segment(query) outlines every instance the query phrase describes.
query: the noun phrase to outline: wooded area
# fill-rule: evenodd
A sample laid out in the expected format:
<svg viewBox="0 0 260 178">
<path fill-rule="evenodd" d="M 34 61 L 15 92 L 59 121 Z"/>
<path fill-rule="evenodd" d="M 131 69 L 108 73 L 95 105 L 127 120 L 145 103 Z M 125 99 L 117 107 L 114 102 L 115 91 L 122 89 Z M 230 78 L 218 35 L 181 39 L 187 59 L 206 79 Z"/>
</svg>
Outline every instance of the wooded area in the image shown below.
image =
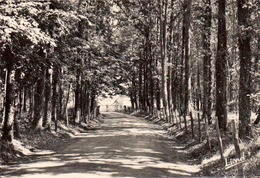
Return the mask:
<svg viewBox="0 0 260 178">
<path fill-rule="evenodd" d="M 239 117 L 236 121 L 239 138 L 243 140 L 252 137 L 252 123 L 256 118 L 251 117 L 252 112 L 259 116 L 260 91 L 259 86 L 259 53 L 260 49 L 259 32 L 259 0 L 220 0 L 216 1 L 206 0 L 127 0 L 123 1 L 115 0 L 0 0 L 0 121 L 2 128 L 1 153 L 5 152 L 12 147 L 13 138 L 19 138 L 21 123 L 25 124 L 27 129 L 36 133 L 45 130 L 57 130 L 59 123 L 75 125 L 88 122 L 99 114 L 97 99 L 101 96 L 111 96 L 117 94 L 123 94 L 129 96 L 133 110 L 140 110 L 154 118 L 158 118 L 187 132 L 192 132 L 194 138 L 194 123 L 199 124 L 199 131 L 204 124 L 209 138 L 207 127 L 217 123 L 223 137 L 228 129 L 232 132 L 230 113 L 238 113 Z"/>
</svg>

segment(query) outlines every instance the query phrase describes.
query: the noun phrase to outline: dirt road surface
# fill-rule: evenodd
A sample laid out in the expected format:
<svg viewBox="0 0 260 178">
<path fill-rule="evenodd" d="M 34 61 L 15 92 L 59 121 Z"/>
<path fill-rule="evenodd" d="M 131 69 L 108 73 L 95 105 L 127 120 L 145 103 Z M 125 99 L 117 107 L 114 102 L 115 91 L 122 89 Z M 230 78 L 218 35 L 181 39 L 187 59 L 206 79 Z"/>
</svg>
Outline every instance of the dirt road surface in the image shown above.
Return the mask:
<svg viewBox="0 0 260 178">
<path fill-rule="evenodd" d="M 9 166 L 0 177 L 13 178 L 13 177 L 30 178 L 47 178 L 52 177 L 59 178 L 84 178 L 107 177 L 171 177 L 190 176 L 199 171 L 199 166 L 189 164 L 189 162 L 184 156 L 175 149 L 177 145 L 171 140 L 167 138 L 166 131 L 162 130 L 160 126 L 149 123 L 145 120 L 124 114 L 118 113 L 106 113 L 106 117 L 101 129 L 80 134 L 71 139 L 68 143 L 59 145 L 53 151 L 45 154 L 34 156 L 21 162 Z"/>
</svg>

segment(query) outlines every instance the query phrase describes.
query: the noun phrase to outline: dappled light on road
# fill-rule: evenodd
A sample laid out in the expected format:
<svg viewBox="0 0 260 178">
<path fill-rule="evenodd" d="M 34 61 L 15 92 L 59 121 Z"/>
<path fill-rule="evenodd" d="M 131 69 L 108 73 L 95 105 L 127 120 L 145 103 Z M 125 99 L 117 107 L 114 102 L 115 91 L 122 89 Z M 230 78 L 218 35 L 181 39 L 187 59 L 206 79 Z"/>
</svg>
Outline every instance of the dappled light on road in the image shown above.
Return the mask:
<svg viewBox="0 0 260 178">
<path fill-rule="evenodd" d="M 131 117 L 121 114 L 110 113 L 105 120 L 101 130 L 89 131 L 91 133 L 83 133 L 75 137 L 75 143 L 68 145 L 55 153 L 30 158 L 26 163 L 11 166 L 8 171 L 11 176 L 5 175 L 7 177 L 19 176 L 24 177 L 42 177 L 46 178 L 51 177 L 107 177 L 162 177 L 185 176 L 189 176 L 199 171 L 199 166 L 187 164 L 185 158 L 172 148 L 174 141 L 167 139 L 165 131 L 163 131 L 157 126 L 137 118 Z"/>
</svg>

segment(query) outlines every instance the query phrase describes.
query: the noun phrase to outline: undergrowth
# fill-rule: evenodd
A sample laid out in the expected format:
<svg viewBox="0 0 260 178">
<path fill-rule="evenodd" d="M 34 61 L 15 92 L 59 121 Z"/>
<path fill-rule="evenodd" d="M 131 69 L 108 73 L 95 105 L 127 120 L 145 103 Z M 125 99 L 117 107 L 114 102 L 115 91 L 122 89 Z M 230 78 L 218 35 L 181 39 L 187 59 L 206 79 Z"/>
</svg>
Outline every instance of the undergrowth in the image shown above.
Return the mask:
<svg viewBox="0 0 260 178">
<path fill-rule="evenodd" d="M 103 121 L 103 116 L 101 115 L 94 120 L 91 120 L 90 122 L 73 125 L 66 126 L 65 123 L 61 122 L 58 123 L 58 129 L 56 133 L 54 130 L 54 125 L 52 125 L 51 130 L 43 130 L 39 132 L 34 132 L 30 127 L 29 120 L 24 117 L 23 122 L 19 122 L 19 136 L 13 139 L 12 145 L 7 145 L 8 148 L 5 149 L 6 144 L 3 144 L 0 138 L 0 148 L 2 148 L 1 153 L 0 160 L 0 164 L 9 164 L 12 162 L 16 161 L 22 157 L 31 154 L 39 150 L 47 150 L 51 148 L 55 148 L 55 145 L 62 141 L 68 140 L 72 136 L 76 134 L 81 132 L 85 132 L 86 130 L 99 129 L 100 125 Z M 0 132 L 0 137 L 2 136 L 2 132 Z"/>
<path fill-rule="evenodd" d="M 201 123 L 201 140 L 199 140 L 198 129 L 198 123 L 195 119 L 194 124 L 194 138 L 192 138 L 191 133 L 191 127 L 189 122 L 187 132 L 184 128 L 184 123 L 181 124 L 181 128 L 174 124 L 170 124 L 163 122 L 159 119 L 155 117 L 147 115 L 145 118 L 147 120 L 160 125 L 166 130 L 168 130 L 168 134 L 172 136 L 177 142 L 182 147 L 178 151 L 184 152 L 190 159 L 195 161 L 193 162 L 201 165 L 201 172 L 198 173 L 197 176 L 230 176 L 239 177 L 243 176 L 250 177 L 256 177 L 260 176 L 260 168 L 259 170 L 260 162 L 260 126 L 252 126 L 253 138 L 249 138 L 246 140 L 240 140 L 239 144 L 241 152 L 241 158 L 238 158 L 236 154 L 235 148 L 233 144 L 232 131 L 231 127 L 226 132 L 222 132 L 223 152 L 225 159 L 225 163 L 221 160 L 218 137 L 216 132 L 214 123 L 209 126 L 210 143 L 211 147 L 210 149 L 206 137 L 205 129 L 205 124 Z M 235 119 L 236 122 L 238 122 L 237 116 L 236 118 L 234 114 L 231 114 L 229 118 Z M 229 127 L 231 125 L 229 122 Z"/>
</svg>

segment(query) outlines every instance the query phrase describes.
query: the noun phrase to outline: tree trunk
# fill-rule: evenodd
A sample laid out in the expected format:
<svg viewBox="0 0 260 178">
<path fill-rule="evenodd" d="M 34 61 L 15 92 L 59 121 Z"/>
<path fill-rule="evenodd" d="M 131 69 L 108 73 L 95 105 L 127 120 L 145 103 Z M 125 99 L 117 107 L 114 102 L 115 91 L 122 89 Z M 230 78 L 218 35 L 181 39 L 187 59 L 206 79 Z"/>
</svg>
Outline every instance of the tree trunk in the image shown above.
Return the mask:
<svg viewBox="0 0 260 178">
<path fill-rule="evenodd" d="M 90 109 L 91 103 L 91 99 L 90 94 L 91 96 L 90 91 L 88 91 L 86 95 L 86 108 L 87 112 L 86 110 L 87 114 L 87 120 L 85 121 L 89 122 L 90 120 L 90 116 L 91 112 Z"/>
<path fill-rule="evenodd" d="M 189 39 L 189 30 L 190 26 L 191 10 L 191 4 L 192 0 L 184 0 L 183 11 L 184 9 L 183 26 L 183 35 L 184 41 L 183 39 L 184 45 L 184 62 L 185 66 L 184 89 L 184 114 L 188 116 L 189 110 L 190 90 L 190 83 L 189 85 L 190 77 L 190 58 Z"/>
<path fill-rule="evenodd" d="M 26 107 L 27 101 L 27 91 L 25 87 L 23 87 L 23 112 L 26 112 L 27 110 L 27 105 Z"/>
<path fill-rule="evenodd" d="M 45 76 L 45 71 L 44 67 L 41 67 L 39 70 L 39 74 L 37 82 L 36 81 L 36 86 L 34 98 L 34 112 L 32 126 L 34 130 L 35 131 L 37 132 L 42 130 L 43 128 L 43 117 L 44 99 L 44 94 Z"/>
<path fill-rule="evenodd" d="M 217 47 L 216 66 L 215 64 L 216 70 L 216 117 L 218 118 L 219 128 L 223 130 L 226 130 L 227 126 L 227 95 L 226 97 L 227 84 L 227 39 L 225 11 L 226 4 L 226 0 L 219 0 L 218 3 L 218 8 L 219 6 L 218 13 L 218 34 L 217 36 L 218 40 Z"/>
<path fill-rule="evenodd" d="M 69 126 L 69 122 L 68 109 L 68 104 L 70 96 L 71 84 L 69 84 L 67 93 L 66 98 L 64 109 L 63 113 L 64 111 L 63 115 L 65 118 L 66 127 L 67 126 Z"/>
<path fill-rule="evenodd" d="M 131 105 L 132 109 L 135 109 L 134 102 L 134 100 L 133 91 L 130 91 L 130 97 Z"/>
<path fill-rule="evenodd" d="M 12 53 L 10 48 L 8 47 L 5 52 L 6 66 L 6 73 L 5 92 L 6 90 L 5 97 L 4 118 L 4 121 L 2 137 L 3 144 L 2 149 L 4 148 L 4 144 L 6 143 L 8 144 L 12 143 L 13 137 L 13 131 L 14 113 L 14 107 L 12 102 L 13 100 L 13 85 L 12 87 L 13 79 L 13 59 Z"/>
<path fill-rule="evenodd" d="M 34 86 L 30 86 L 29 89 L 29 120 L 32 121 L 33 120 L 34 110 L 34 93 L 35 87 Z"/>
<path fill-rule="evenodd" d="M 250 46 L 251 34 L 249 30 L 244 30 L 244 28 L 246 29 L 250 28 L 251 24 L 250 23 L 250 18 L 251 12 L 250 8 L 247 4 L 249 3 L 249 0 L 237 0 L 238 12 L 237 10 L 238 18 L 238 24 L 241 30 L 239 35 L 238 44 L 239 49 L 240 67 L 239 93 L 239 136 L 240 138 L 244 138 L 251 135 L 251 128 L 250 124 L 251 124 L 250 120 L 251 114 L 251 105 L 250 101 L 251 87 L 251 50 Z"/>
<path fill-rule="evenodd" d="M 57 69 L 58 70 L 56 66 L 53 67 L 52 80 L 52 91 L 51 108 L 51 119 L 55 124 L 55 131 L 57 131 L 57 108 L 56 110 L 57 106 L 57 98 L 58 100 L 57 96 L 58 94 L 57 90 L 58 78 L 58 73 Z"/>
<path fill-rule="evenodd" d="M 203 33 L 202 32 L 203 48 L 204 51 L 203 56 L 203 118 L 207 118 L 209 124 L 211 124 L 211 74 L 212 76 L 211 69 L 211 51 L 210 47 L 211 29 L 211 20 L 212 16 L 211 5 L 211 0 L 206 0 L 205 3 L 205 11 L 203 12 L 204 16 Z"/>
<path fill-rule="evenodd" d="M 16 138 L 20 138 L 20 127 L 19 120 L 21 119 L 22 105 L 22 91 L 21 76 L 21 72 L 22 72 L 20 68 L 18 69 L 16 69 L 15 76 L 15 83 L 17 87 L 15 89 L 13 99 L 13 104 L 15 108 L 14 117 L 14 137 Z"/>
<path fill-rule="evenodd" d="M 91 111 L 90 109 L 91 113 L 93 113 L 94 109 L 95 111 L 96 103 L 96 91 L 93 89 L 92 88 L 91 95 L 91 103 L 90 107 Z"/>
<path fill-rule="evenodd" d="M 74 125 L 80 121 L 80 111 L 81 113 L 80 106 L 80 87 L 81 83 L 80 82 L 81 78 L 80 80 L 81 77 L 79 69 L 77 69 L 76 79 L 76 83 L 75 98 L 75 103 L 73 123 Z"/>
<path fill-rule="evenodd" d="M 168 111 L 167 92 L 167 69 L 166 65 L 167 53 L 167 48 L 166 50 L 167 44 L 167 29 L 166 31 L 167 23 L 167 11 L 168 1 L 166 0 L 165 4 L 160 0 L 159 4 L 160 8 L 160 39 L 161 63 L 162 69 L 161 74 L 162 82 L 161 80 L 162 88 L 161 86 L 162 97 L 161 97 L 163 106 L 165 113 L 165 117 L 167 123 L 168 121 Z M 164 4 L 164 8 L 163 6 Z M 164 9 L 164 13 L 163 11 Z"/>
<path fill-rule="evenodd" d="M 149 55 L 148 57 L 150 58 L 148 70 L 149 80 L 149 96 L 150 94 L 149 98 L 150 100 L 149 104 L 150 102 L 150 106 L 149 110 L 151 114 L 151 111 L 153 114 L 154 108 L 154 81 L 153 74 L 154 64 L 153 60 L 154 61 L 153 57 L 151 53 L 152 53 L 151 48 L 151 44 L 149 41 Z"/>
<path fill-rule="evenodd" d="M 63 88 L 63 84 L 61 80 L 60 79 L 61 77 L 60 76 L 62 75 L 62 71 L 61 67 L 58 71 L 58 83 L 57 88 L 58 92 L 57 97 L 57 104 L 56 109 L 57 114 L 56 118 L 57 116 L 56 122 L 58 122 L 62 120 L 63 120 L 62 109 L 63 92 L 64 91 Z M 59 123 L 55 123 L 56 126 Z"/>
<path fill-rule="evenodd" d="M 159 79 L 156 79 L 156 104 L 157 110 L 160 110 L 161 108 L 161 102 L 160 104 L 161 97 L 160 92 L 161 94 L 160 87 L 160 83 Z"/>
<path fill-rule="evenodd" d="M 49 72 L 49 70 L 50 69 L 46 68 L 45 75 L 45 89 L 44 94 L 45 98 L 44 105 L 44 113 L 43 124 L 44 128 L 48 129 L 46 130 L 51 130 L 51 112 L 50 114 L 51 108 L 50 106 L 51 102 L 50 104 L 51 94 L 51 76 Z"/>
<path fill-rule="evenodd" d="M 139 66 L 139 70 L 138 83 L 139 81 L 138 86 L 139 84 L 138 89 L 138 100 L 139 104 L 137 105 L 139 105 L 139 109 L 142 110 L 143 108 L 143 91 L 142 93 L 143 87 L 143 65 L 142 56 L 140 55 L 139 54 L 140 60 L 139 64 L 138 68 Z"/>
<path fill-rule="evenodd" d="M 148 100 L 148 85 L 147 87 L 148 82 L 147 67 L 148 63 L 147 65 L 147 45 L 146 47 L 147 43 L 145 42 L 144 41 L 143 47 L 144 45 L 143 60 L 144 64 L 143 65 L 143 88 L 142 92 L 143 98 L 143 108 L 144 112 L 147 112 Z M 146 36 L 146 39 L 144 40 L 147 41 L 148 40 Z"/>
<path fill-rule="evenodd" d="M 197 82 L 196 97 L 196 107 L 197 111 L 200 111 L 200 106 L 201 98 L 201 94 L 200 79 L 200 65 L 198 61 L 197 63 Z"/>
<path fill-rule="evenodd" d="M 82 99 L 81 103 L 82 117 L 84 122 L 86 123 L 87 112 L 86 111 L 87 94 L 87 84 L 84 82 L 83 81 L 82 87 L 82 91 L 80 92 L 82 92 L 81 96 L 82 94 L 81 101 Z"/>
</svg>

